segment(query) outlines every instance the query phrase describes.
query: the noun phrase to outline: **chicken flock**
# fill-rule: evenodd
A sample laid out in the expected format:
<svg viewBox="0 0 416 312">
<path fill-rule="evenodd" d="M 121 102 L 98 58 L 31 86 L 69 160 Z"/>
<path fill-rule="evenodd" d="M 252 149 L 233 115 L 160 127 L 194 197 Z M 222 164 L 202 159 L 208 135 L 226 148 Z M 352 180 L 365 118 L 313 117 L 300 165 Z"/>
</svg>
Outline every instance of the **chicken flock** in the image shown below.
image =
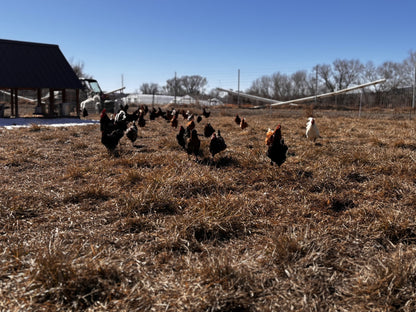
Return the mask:
<svg viewBox="0 0 416 312">
<path fill-rule="evenodd" d="M 201 151 L 201 137 L 209 138 L 209 152 L 211 156 L 211 161 L 215 163 L 215 156 L 226 149 L 227 145 L 218 128 L 217 132 L 208 121 L 203 128 L 203 134 L 198 134 L 195 122 L 200 123 L 203 118 L 208 119 L 210 114 L 204 107 L 201 114 L 196 114 L 183 110 L 180 111 L 175 109 L 163 111 L 161 108 L 149 110 L 147 106 L 143 105 L 137 109 L 132 114 L 128 113 L 128 105 L 123 105 L 113 118 L 109 117 L 105 109 L 101 112 L 100 119 L 101 142 L 107 149 L 110 153 L 114 153 L 121 139 L 125 135 L 132 142 L 133 147 L 138 137 L 138 127 L 145 127 L 146 121 L 144 117 L 148 114 L 150 120 L 154 120 L 159 117 L 166 119 L 174 129 L 180 128 L 176 135 L 176 140 L 179 146 L 188 154 L 188 158 L 193 156 L 197 162 Z M 280 124 L 273 130 L 269 129 L 266 134 L 265 143 L 267 147 L 266 155 L 270 160 L 271 165 L 276 164 L 280 167 L 286 160 L 288 148 L 282 136 L 282 128 Z M 320 137 L 319 132 L 314 118 L 310 117 L 306 125 L 305 137 L 314 142 Z M 236 115 L 233 121 L 242 129 L 249 127 L 246 119 Z M 179 125 L 179 115 L 182 115 L 185 125 Z"/>
</svg>

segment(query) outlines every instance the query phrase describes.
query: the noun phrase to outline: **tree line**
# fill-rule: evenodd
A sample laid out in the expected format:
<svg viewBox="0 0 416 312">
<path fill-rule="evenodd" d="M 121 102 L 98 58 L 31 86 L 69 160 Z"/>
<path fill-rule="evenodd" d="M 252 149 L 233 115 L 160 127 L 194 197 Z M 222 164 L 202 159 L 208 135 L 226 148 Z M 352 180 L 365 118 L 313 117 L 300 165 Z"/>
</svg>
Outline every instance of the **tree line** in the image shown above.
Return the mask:
<svg viewBox="0 0 416 312">
<path fill-rule="evenodd" d="M 195 96 L 205 95 L 205 88 L 207 84 L 207 79 L 199 75 L 190 75 L 192 76 L 184 75 L 186 76 L 176 77 L 176 76 L 166 81 L 166 85 L 162 87 L 155 83 L 143 83 L 140 87 L 140 91 L 144 94 L 160 94 L 182 96 L 186 95 Z"/>
<path fill-rule="evenodd" d="M 345 89 L 352 86 L 385 78 L 387 82 L 373 86 L 370 98 L 368 90 L 365 95 L 366 101 L 386 106 L 390 105 L 405 104 L 403 100 L 409 101 L 408 93 L 415 81 L 416 52 L 410 51 L 408 57 L 401 62 L 386 61 L 377 66 L 371 61 L 364 64 L 359 59 L 337 59 L 330 64 L 317 64 L 311 71 L 301 70 L 289 75 L 278 71 L 270 75 L 265 75 L 257 78 L 245 92 L 253 95 L 282 101 L 315 95 Z M 206 95 L 205 90 L 207 79 L 198 75 L 175 77 L 167 80 L 166 85 L 162 87 L 154 83 L 143 83 L 140 88 L 141 93 L 150 94 L 155 93 L 182 96 L 188 94 L 192 96 L 201 96 Z M 355 96 L 353 95 L 338 96 L 338 103 L 345 104 Z M 210 96 L 218 96 L 218 92 L 211 90 Z M 402 92 L 407 89 L 407 94 Z"/>
<path fill-rule="evenodd" d="M 397 62 L 387 61 L 377 66 L 371 61 L 364 64 L 357 60 L 337 59 L 331 64 L 319 64 L 314 67 L 312 71 L 300 70 L 290 75 L 278 72 L 268 76 L 266 75 L 255 80 L 247 91 L 250 94 L 282 101 L 340 90 L 356 85 L 385 78 L 386 82 L 382 84 L 374 85 L 375 92 L 382 92 L 414 86 L 413 85 L 415 78 L 416 52 L 409 52 L 409 56 L 403 62 Z"/>
</svg>

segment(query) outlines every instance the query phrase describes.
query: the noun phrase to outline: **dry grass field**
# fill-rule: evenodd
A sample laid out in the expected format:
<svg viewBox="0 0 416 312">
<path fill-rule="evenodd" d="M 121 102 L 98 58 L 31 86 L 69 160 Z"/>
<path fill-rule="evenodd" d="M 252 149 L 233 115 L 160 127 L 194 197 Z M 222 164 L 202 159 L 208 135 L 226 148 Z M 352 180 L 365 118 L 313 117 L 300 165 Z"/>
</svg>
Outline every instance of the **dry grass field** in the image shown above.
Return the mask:
<svg viewBox="0 0 416 312">
<path fill-rule="evenodd" d="M 257 110 L 211 109 L 211 116 L 196 125 L 199 134 L 207 121 L 220 130 L 229 147 L 209 162 L 208 139 L 201 137 L 202 154 L 198 163 L 181 150 L 175 139 L 176 132 L 164 119 L 148 120 L 134 146 L 124 136 L 115 156 L 109 154 L 101 143 L 99 125 L 53 128 L 38 126 L 10 130 L 0 129 L 0 311 L 371 311 L 416 311 L 416 123 L 414 119 L 384 116 L 367 118 L 318 110 L 313 111 L 322 136 L 316 145 L 305 138 L 305 126 L 309 112 L 305 110 Z M 273 128 L 281 123 L 283 136 L 289 148 L 286 162 L 280 167 L 270 165 L 264 141 L 267 128 Z M 232 121 L 236 113 L 246 118 L 249 128 L 242 130 Z"/>
</svg>

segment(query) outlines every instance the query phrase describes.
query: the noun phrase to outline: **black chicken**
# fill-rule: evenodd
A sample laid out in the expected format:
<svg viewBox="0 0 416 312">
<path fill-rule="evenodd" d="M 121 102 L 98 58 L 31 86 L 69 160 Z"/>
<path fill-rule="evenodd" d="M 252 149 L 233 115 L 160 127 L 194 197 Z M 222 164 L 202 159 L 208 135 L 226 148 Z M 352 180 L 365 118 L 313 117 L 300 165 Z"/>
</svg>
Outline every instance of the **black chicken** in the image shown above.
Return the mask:
<svg viewBox="0 0 416 312">
<path fill-rule="evenodd" d="M 157 116 L 157 113 L 155 108 L 152 108 L 152 109 L 149 114 L 149 119 L 151 120 L 155 120 Z"/>
<path fill-rule="evenodd" d="M 138 117 L 138 123 L 139 127 L 145 127 L 146 123 L 146 120 L 144 118 L 144 112 L 141 112 Z"/>
<path fill-rule="evenodd" d="M 198 160 L 198 158 L 200 147 L 200 141 L 198 137 L 197 132 L 194 128 L 191 133 L 189 138 L 186 141 L 186 152 L 190 155 L 194 154 L 195 155 L 195 159 Z"/>
<path fill-rule="evenodd" d="M 215 133 L 212 134 L 210 143 L 209 148 L 211 154 L 214 159 L 214 156 L 227 148 L 227 146 L 223 138 L 220 133 L 220 130 L 218 130 L 217 132 L 217 136 Z"/>
<path fill-rule="evenodd" d="M 107 114 L 106 111 L 106 109 L 103 109 L 100 116 L 100 130 L 102 133 L 105 129 L 107 131 L 115 129 L 114 120 L 110 119 Z"/>
<path fill-rule="evenodd" d="M 82 111 L 82 114 L 84 118 L 88 116 L 88 112 L 86 108 L 84 107 Z"/>
<path fill-rule="evenodd" d="M 166 118 L 166 112 L 164 111 L 159 107 L 156 113 L 156 116 L 159 117 Z"/>
<path fill-rule="evenodd" d="M 183 117 L 183 119 L 187 119 L 188 115 L 187 117 L 187 112 L 183 109 L 181 110 L 181 114 Z"/>
<path fill-rule="evenodd" d="M 206 118 L 208 118 L 209 117 L 211 112 L 207 112 L 204 107 L 203 110 L 202 115 Z"/>
<path fill-rule="evenodd" d="M 107 151 L 113 152 L 117 146 L 120 140 L 124 135 L 124 130 L 117 124 L 107 116 L 105 108 L 100 115 L 100 129 L 102 134 L 101 141 L 104 146 L 109 150 Z"/>
<path fill-rule="evenodd" d="M 281 125 L 278 125 L 275 130 L 271 138 L 271 142 L 269 146 L 267 151 L 267 155 L 271 160 L 271 164 L 275 163 L 280 167 L 286 160 L 286 155 L 288 148 L 285 144 L 281 134 Z"/>
<path fill-rule="evenodd" d="M 211 137 L 211 136 L 215 131 L 215 130 L 210 123 L 207 123 L 204 127 L 204 136 L 207 138 Z"/>
<path fill-rule="evenodd" d="M 131 114 L 126 111 L 125 110 L 126 116 L 126 121 L 129 122 L 137 121 L 139 117 L 140 113 L 140 108 L 137 109 Z"/>
<path fill-rule="evenodd" d="M 105 132 L 107 131 L 102 132 L 102 136 L 101 141 L 110 152 L 113 152 L 117 146 L 120 140 L 123 136 L 124 135 L 124 131 L 121 129 L 116 129 L 110 132 Z"/>
<path fill-rule="evenodd" d="M 235 123 L 240 126 L 241 120 L 241 119 L 238 114 L 237 114 L 234 119 Z"/>
<path fill-rule="evenodd" d="M 244 117 L 242 120 L 241 118 L 240 127 L 242 129 L 244 129 L 248 127 L 248 123 L 246 121 Z"/>
<path fill-rule="evenodd" d="M 129 107 L 129 105 L 127 104 L 123 105 L 122 103 L 120 106 L 120 110 L 122 110 L 127 113 L 127 111 Z"/>
<path fill-rule="evenodd" d="M 176 136 L 177 141 L 179 145 L 183 148 L 185 148 L 186 141 L 185 140 L 185 128 L 182 126 L 180 126 L 179 132 Z"/>
</svg>

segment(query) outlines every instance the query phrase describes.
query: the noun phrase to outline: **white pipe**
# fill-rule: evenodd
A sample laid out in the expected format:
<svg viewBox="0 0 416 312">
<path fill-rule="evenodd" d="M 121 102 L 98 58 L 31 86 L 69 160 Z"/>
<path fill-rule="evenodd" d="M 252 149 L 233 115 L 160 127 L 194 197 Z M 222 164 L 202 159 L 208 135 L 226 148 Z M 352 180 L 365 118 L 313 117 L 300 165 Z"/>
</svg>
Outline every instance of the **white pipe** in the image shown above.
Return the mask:
<svg viewBox="0 0 416 312">
<path fill-rule="evenodd" d="M 37 99 L 33 99 L 18 95 L 18 98 L 23 99 L 30 102 L 37 102 Z M 0 92 L 9 96 L 11 96 L 11 93 L 7 91 L 0 90 Z"/>
<path fill-rule="evenodd" d="M 278 106 L 282 105 L 295 103 L 313 100 L 316 98 L 322 98 L 340 94 L 352 91 L 358 89 L 365 88 L 365 87 L 381 83 L 385 83 L 386 79 L 381 79 L 379 80 L 363 84 L 357 86 L 344 89 L 333 92 L 322 94 L 320 95 L 307 97 L 288 101 L 280 102 L 275 102 L 270 105 L 272 106 Z"/>
<path fill-rule="evenodd" d="M 276 103 L 277 101 L 275 100 L 261 97 L 247 94 L 245 93 L 237 92 L 230 90 L 219 88 L 217 88 L 217 90 L 230 93 L 231 94 L 236 95 L 240 95 L 246 98 L 247 98 L 259 101 L 270 103 Z"/>
<path fill-rule="evenodd" d="M 221 89 L 223 88 L 217 88 L 217 90 L 230 93 L 231 94 L 243 96 L 247 98 L 268 103 L 272 106 L 275 106 L 291 104 L 307 101 L 313 100 L 315 99 L 327 97 L 344 93 L 369 86 L 381 83 L 385 83 L 386 79 L 381 79 L 375 81 L 348 88 L 324 94 L 311 96 L 288 101 L 278 101 L 271 99 L 261 97 L 247 94 L 243 93 L 239 93 L 231 90 Z"/>
</svg>

